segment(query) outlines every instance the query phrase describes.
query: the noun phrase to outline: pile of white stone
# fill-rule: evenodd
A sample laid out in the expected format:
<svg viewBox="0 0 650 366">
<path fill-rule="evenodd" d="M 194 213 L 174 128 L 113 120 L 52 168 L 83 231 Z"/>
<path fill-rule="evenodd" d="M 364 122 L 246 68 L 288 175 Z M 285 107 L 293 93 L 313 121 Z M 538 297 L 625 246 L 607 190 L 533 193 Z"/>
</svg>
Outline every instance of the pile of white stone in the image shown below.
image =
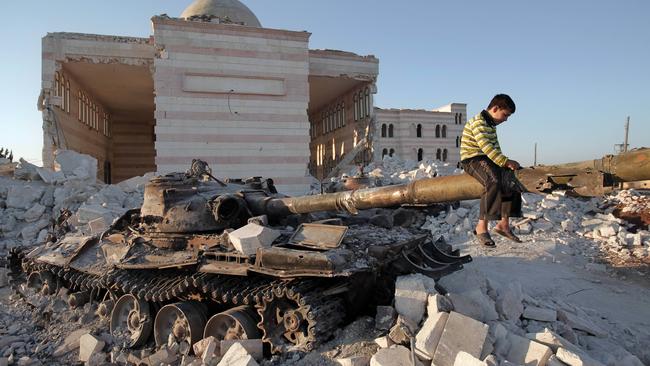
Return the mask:
<svg viewBox="0 0 650 366">
<path fill-rule="evenodd" d="M 599 317 L 590 315 L 587 311 L 563 302 L 545 302 L 532 298 L 525 293 L 520 283 L 513 281 L 505 285 L 489 281 L 483 273 L 473 270 L 466 269 L 441 279 L 440 283 L 449 293 L 445 296 L 439 294 L 432 279 L 419 274 L 399 277 L 396 282 L 394 306 L 378 306 L 375 327 L 386 334 L 375 340 L 380 348 L 369 361 L 370 366 L 423 365 L 449 366 L 526 365 L 554 366 L 567 365 L 606 365 L 643 366 L 638 358 L 607 339 L 607 324 Z M 367 365 L 369 359 L 362 357 L 336 360 L 342 365 Z"/>
<path fill-rule="evenodd" d="M 454 164 L 438 161 L 432 161 L 430 160 L 418 162 L 411 160 L 402 160 L 397 157 L 393 157 L 385 156 L 383 160 L 371 163 L 364 168 L 364 173 L 370 177 L 378 179 L 382 185 L 399 184 L 407 183 L 414 180 L 458 174 L 462 173 L 462 169 L 457 169 Z M 351 171 L 349 175 L 355 175 L 357 171 Z"/>
<path fill-rule="evenodd" d="M 67 223 L 82 234 L 96 234 L 107 228 L 115 218 L 120 216 L 129 209 L 142 206 L 144 185 L 151 175 L 132 178 L 115 185 L 107 185 L 97 181 L 97 162 L 94 158 L 68 150 L 55 151 L 55 171 L 38 167 L 21 159 L 16 167 L 12 177 L 0 176 L 0 255 L 4 255 L 11 248 L 17 246 L 29 247 L 44 242 L 53 221 L 60 213 L 63 208 L 73 212 Z"/>
<path fill-rule="evenodd" d="M 513 220 L 516 234 L 528 234 L 574 236 L 597 242 L 602 251 L 623 259 L 638 258 L 647 258 L 650 245 L 650 230 L 637 230 L 636 225 L 617 218 L 612 213 L 616 207 L 610 203 L 614 201 L 623 205 L 623 211 L 629 210 L 649 212 L 649 205 L 646 197 L 633 190 L 623 190 L 614 195 L 589 199 L 569 197 L 562 190 L 544 196 L 530 193 L 523 194 L 523 218 Z M 434 237 L 443 236 L 448 241 L 453 242 L 455 238 L 465 239 L 470 237 L 478 219 L 479 200 L 461 202 L 459 207 L 437 216 L 429 216 L 422 228 L 431 231 Z"/>
</svg>

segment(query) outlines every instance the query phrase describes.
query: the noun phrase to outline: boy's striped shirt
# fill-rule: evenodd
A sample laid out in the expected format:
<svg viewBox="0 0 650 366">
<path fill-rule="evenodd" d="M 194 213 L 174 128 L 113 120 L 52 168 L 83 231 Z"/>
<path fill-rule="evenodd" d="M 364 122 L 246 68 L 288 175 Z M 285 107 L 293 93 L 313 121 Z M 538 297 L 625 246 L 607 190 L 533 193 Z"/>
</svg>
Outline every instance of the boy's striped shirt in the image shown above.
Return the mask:
<svg viewBox="0 0 650 366">
<path fill-rule="evenodd" d="M 489 124 L 484 116 L 480 113 L 467 121 L 464 127 L 460 145 L 461 161 L 467 159 L 481 155 L 485 155 L 495 163 L 501 167 L 505 166 L 508 158 L 502 154 L 499 144 L 496 131 L 496 126 Z"/>
</svg>

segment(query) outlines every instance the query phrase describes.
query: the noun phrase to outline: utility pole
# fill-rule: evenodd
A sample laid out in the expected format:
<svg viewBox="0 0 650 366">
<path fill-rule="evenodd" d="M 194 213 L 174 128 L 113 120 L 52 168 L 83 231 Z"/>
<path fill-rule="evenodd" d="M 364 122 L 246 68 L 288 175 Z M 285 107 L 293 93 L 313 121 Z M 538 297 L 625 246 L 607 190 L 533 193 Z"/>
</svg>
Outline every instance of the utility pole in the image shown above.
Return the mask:
<svg viewBox="0 0 650 366">
<path fill-rule="evenodd" d="M 626 121 L 625 128 L 625 136 L 623 148 L 623 152 L 627 152 L 628 150 L 628 136 L 629 128 L 630 116 L 628 116 Z"/>
<path fill-rule="evenodd" d="M 537 143 L 535 143 L 534 146 L 534 162 L 533 166 L 537 166 Z"/>
</svg>

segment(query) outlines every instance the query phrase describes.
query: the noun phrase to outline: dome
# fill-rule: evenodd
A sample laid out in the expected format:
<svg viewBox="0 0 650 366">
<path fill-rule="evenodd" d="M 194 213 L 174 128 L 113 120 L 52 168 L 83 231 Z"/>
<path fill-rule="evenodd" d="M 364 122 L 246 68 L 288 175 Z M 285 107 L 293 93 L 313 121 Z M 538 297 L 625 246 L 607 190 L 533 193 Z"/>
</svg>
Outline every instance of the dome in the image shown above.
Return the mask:
<svg viewBox="0 0 650 366">
<path fill-rule="evenodd" d="M 214 16 L 222 20 L 228 20 L 233 23 L 241 24 L 253 27 L 262 27 L 258 19 L 250 9 L 238 0 L 196 0 L 184 10 L 180 17 L 186 19 L 195 16 Z"/>
</svg>

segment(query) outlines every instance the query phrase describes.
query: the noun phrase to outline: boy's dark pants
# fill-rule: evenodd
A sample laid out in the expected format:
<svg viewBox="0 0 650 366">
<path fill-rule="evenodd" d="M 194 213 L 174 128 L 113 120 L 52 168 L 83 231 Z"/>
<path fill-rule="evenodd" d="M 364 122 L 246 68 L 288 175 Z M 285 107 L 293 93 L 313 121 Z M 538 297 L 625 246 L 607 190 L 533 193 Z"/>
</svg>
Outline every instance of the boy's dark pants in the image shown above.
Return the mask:
<svg viewBox="0 0 650 366">
<path fill-rule="evenodd" d="M 480 202 L 480 212 L 479 219 L 488 220 L 499 220 L 503 217 L 521 217 L 521 211 L 522 201 L 520 192 L 512 188 L 514 186 L 508 180 L 515 179 L 513 173 L 509 169 L 500 167 L 486 156 L 478 156 L 461 161 L 461 165 L 465 172 L 480 182 L 484 189 Z"/>
</svg>

